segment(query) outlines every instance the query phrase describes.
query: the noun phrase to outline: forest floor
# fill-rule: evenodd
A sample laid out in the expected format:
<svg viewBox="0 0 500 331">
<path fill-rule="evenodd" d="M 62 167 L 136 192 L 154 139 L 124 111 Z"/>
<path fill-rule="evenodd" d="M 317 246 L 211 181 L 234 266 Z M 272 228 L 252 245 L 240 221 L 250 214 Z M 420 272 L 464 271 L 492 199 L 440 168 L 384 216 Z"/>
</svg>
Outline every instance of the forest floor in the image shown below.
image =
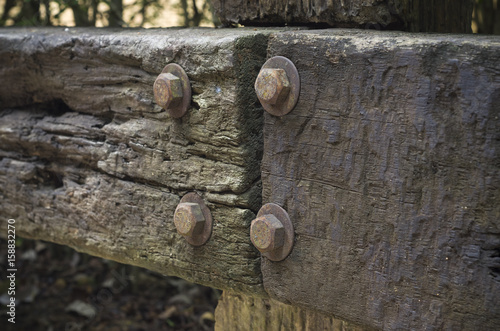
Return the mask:
<svg viewBox="0 0 500 331">
<path fill-rule="evenodd" d="M 0 290 L 0 329 L 5 330 L 68 331 L 87 330 L 131 331 L 148 330 L 214 330 L 214 313 L 221 291 L 187 282 L 179 278 L 165 276 L 140 268 L 126 265 L 76 252 L 70 248 L 46 242 L 17 238 L 16 247 L 16 287 L 15 291 L 16 307 L 15 324 L 8 322 L 7 307 L 9 300 L 8 290 L 10 282 L 7 278 L 7 241 L 0 238 L 0 263 L 1 267 Z"/>
</svg>

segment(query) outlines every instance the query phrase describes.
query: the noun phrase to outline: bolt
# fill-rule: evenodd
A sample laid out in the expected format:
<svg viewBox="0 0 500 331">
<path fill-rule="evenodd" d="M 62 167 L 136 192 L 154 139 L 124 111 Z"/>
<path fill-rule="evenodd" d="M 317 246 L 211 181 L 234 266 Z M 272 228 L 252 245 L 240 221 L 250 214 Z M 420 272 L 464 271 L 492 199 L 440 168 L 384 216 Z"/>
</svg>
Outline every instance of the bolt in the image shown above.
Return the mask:
<svg viewBox="0 0 500 331">
<path fill-rule="evenodd" d="M 154 83 L 154 94 L 156 103 L 165 109 L 178 106 L 182 102 L 183 96 L 182 84 L 180 78 L 170 73 L 161 73 L 158 77 Z"/>
<path fill-rule="evenodd" d="M 255 82 L 255 88 L 257 96 L 262 103 L 266 103 L 272 105 L 277 105 L 283 103 L 286 99 L 290 91 L 290 83 L 285 70 L 281 69 L 262 69 L 259 74 Z"/>
<path fill-rule="evenodd" d="M 201 208 L 199 204 L 195 203 L 185 202 L 187 203 L 180 203 L 176 209 L 174 216 L 174 223 L 176 227 L 178 233 L 185 237 L 191 237 L 202 234 L 206 221 Z"/>
<path fill-rule="evenodd" d="M 267 214 L 260 217 L 252 221 L 250 230 L 251 240 L 255 247 L 262 253 L 273 251 L 283 246 L 285 238 L 285 230 L 283 225 L 275 216 L 271 214 Z"/>
</svg>

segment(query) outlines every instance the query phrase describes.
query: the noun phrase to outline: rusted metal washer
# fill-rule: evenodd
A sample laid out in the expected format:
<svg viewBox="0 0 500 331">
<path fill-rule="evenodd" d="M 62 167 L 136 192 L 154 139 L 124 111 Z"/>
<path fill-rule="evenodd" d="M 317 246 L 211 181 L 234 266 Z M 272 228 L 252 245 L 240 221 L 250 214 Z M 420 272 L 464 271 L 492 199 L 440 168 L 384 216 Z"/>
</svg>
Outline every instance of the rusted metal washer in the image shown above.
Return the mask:
<svg viewBox="0 0 500 331">
<path fill-rule="evenodd" d="M 178 233 L 184 236 L 184 237 L 188 243 L 194 246 L 200 246 L 206 243 L 210 238 L 212 231 L 212 218 L 210 210 L 205 204 L 201 196 L 193 192 L 185 195 L 181 200 L 175 211 L 174 220 Z M 201 211 L 203 220 L 197 222 L 202 224 L 194 224 L 196 218 L 200 218 L 201 215 L 194 215 L 198 209 Z"/>
<path fill-rule="evenodd" d="M 292 61 L 285 57 L 281 56 L 277 56 L 270 59 L 263 65 L 255 83 L 255 89 L 258 97 L 264 109 L 271 114 L 277 116 L 282 116 L 293 110 L 298 100 L 300 92 L 300 79 L 298 71 Z M 286 75 L 284 75 L 279 69 L 283 70 Z"/>
<path fill-rule="evenodd" d="M 251 240 L 255 247 L 260 250 L 262 255 L 273 261 L 283 261 L 290 253 L 294 244 L 294 228 L 288 214 L 283 208 L 276 204 L 272 203 L 268 203 L 261 207 L 257 215 L 256 219 L 252 221 L 250 232 Z M 261 222 L 265 222 L 268 226 L 271 223 L 279 222 L 278 226 L 274 225 L 275 229 L 264 229 L 258 224 Z M 284 231 L 275 231 L 282 229 Z M 280 236 L 278 238 L 273 236 Z M 265 247 L 263 250 L 263 243 Z M 270 218 L 265 216 L 271 216 Z"/>
<path fill-rule="evenodd" d="M 154 87 L 155 100 L 160 106 L 164 107 L 159 100 L 163 94 L 171 95 L 173 91 L 161 91 L 168 87 L 163 84 L 158 84 L 163 82 L 161 80 L 165 81 L 165 74 L 170 74 L 169 76 L 174 79 L 178 78 L 180 82 L 182 95 L 179 101 L 167 106 L 167 110 L 171 116 L 175 118 L 179 118 L 183 116 L 187 111 L 191 103 L 191 97 L 192 95 L 190 82 L 188 77 L 183 68 L 177 64 L 172 63 L 165 66 L 161 73 L 155 82 Z"/>
</svg>

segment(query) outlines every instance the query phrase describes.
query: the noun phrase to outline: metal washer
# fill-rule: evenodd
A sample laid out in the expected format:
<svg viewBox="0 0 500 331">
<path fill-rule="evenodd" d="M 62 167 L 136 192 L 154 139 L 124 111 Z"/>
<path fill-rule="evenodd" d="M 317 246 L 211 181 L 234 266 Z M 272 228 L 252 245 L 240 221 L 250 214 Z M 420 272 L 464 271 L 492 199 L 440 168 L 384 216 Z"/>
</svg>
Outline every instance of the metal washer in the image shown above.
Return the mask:
<svg viewBox="0 0 500 331">
<path fill-rule="evenodd" d="M 268 203 L 261 207 L 257 215 L 257 219 L 258 218 L 264 215 L 272 214 L 283 224 L 285 231 L 285 238 L 283 246 L 273 251 L 262 253 L 261 254 L 267 258 L 272 261 L 281 261 L 285 259 L 290 253 L 293 247 L 294 243 L 294 228 L 292 223 L 287 212 L 283 208 L 276 204 L 272 203 Z"/>
<path fill-rule="evenodd" d="M 282 104 L 278 105 L 273 105 L 265 103 L 261 103 L 264 109 L 271 114 L 275 116 L 282 116 L 288 114 L 297 104 L 300 92 L 300 79 L 298 71 L 292 61 L 285 57 L 281 56 L 276 56 L 271 58 L 265 62 L 261 69 L 281 69 L 285 70 L 291 86 L 291 88 L 287 98 Z"/>
<path fill-rule="evenodd" d="M 195 203 L 199 204 L 205 219 L 205 223 L 202 234 L 189 237 L 184 237 L 188 243 L 194 246 L 200 246 L 206 243 L 209 239 L 211 235 L 212 231 L 212 218 L 210 210 L 205 204 L 202 198 L 196 193 L 192 192 L 187 194 L 181 199 L 180 203 Z"/>
<path fill-rule="evenodd" d="M 191 97 L 192 93 L 189 79 L 186 73 L 183 68 L 179 64 L 172 63 L 165 66 L 161 73 L 170 73 L 176 76 L 180 79 L 182 87 L 183 97 L 182 101 L 177 107 L 167 109 L 171 117 L 175 118 L 179 118 L 183 116 L 187 111 L 191 103 Z"/>
</svg>

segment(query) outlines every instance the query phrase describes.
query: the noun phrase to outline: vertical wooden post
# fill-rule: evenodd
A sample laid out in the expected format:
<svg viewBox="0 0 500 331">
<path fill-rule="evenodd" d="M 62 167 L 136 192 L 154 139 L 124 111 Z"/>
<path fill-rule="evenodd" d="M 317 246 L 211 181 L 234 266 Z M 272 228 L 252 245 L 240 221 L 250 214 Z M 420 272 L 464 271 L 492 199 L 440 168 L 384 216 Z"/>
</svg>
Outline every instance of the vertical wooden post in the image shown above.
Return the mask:
<svg viewBox="0 0 500 331">
<path fill-rule="evenodd" d="M 238 330 L 264 330 L 268 331 L 279 330 L 315 330 L 350 331 L 373 330 L 368 327 L 364 327 L 313 311 L 294 306 L 288 305 L 269 298 L 253 297 L 245 295 L 231 293 L 226 291 L 221 297 L 218 304 L 215 315 L 216 320 L 215 331 Z"/>
</svg>

